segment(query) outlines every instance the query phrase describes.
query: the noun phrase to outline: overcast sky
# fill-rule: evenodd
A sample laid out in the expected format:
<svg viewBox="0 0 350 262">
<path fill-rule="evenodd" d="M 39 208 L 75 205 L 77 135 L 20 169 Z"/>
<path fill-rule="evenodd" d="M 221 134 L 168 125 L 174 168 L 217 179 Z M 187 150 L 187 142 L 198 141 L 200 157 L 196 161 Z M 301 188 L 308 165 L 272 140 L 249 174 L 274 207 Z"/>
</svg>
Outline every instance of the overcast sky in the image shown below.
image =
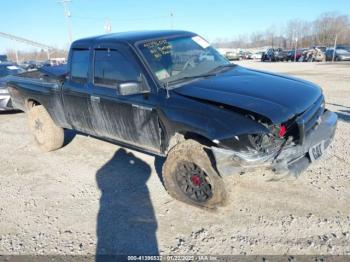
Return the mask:
<svg viewBox="0 0 350 262">
<path fill-rule="evenodd" d="M 249 34 L 255 31 L 264 30 L 273 25 L 282 25 L 291 19 L 313 20 L 322 13 L 335 11 L 341 14 L 350 14 L 350 0 L 249 0 L 242 1 L 226 0 L 122 0 L 74 0 L 68 5 L 71 12 L 71 20 L 73 39 L 104 33 L 105 18 L 109 18 L 112 26 L 112 32 L 135 30 L 168 29 L 182 29 L 196 32 L 209 40 L 213 40 L 218 37 L 231 39 L 239 35 Z M 54 0 L 15 0 L 5 1 L 0 1 L 1 15 L 0 32 L 8 33 L 58 47 L 65 47 L 68 43 L 67 29 L 64 17 L 63 7 Z M 31 47 L 1 38 L 0 43 L 0 53 L 7 49 L 16 47 L 20 50 L 33 48 Z M 174 14 L 173 18 L 170 17 L 170 12 Z"/>
</svg>

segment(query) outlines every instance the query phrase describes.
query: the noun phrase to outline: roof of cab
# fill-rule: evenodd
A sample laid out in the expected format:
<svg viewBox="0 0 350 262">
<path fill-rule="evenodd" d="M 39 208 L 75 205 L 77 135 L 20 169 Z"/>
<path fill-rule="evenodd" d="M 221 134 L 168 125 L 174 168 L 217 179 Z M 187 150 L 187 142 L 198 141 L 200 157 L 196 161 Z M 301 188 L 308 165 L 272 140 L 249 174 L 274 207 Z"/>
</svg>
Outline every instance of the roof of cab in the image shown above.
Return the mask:
<svg viewBox="0 0 350 262">
<path fill-rule="evenodd" d="M 89 44 L 89 45 L 101 42 L 126 42 L 130 44 L 135 44 L 136 42 L 151 39 L 161 38 L 166 37 L 180 35 L 187 35 L 192 36 L 197 35 L 191 32 L 179 30 L 158 30 L 156 31 L 136 31 L 116 33 L 108 34 L 97 36 L 90 37 L 77 40 L 72 43 L 72 47 L 82 44 L 84 45 Z"/>
</svg>

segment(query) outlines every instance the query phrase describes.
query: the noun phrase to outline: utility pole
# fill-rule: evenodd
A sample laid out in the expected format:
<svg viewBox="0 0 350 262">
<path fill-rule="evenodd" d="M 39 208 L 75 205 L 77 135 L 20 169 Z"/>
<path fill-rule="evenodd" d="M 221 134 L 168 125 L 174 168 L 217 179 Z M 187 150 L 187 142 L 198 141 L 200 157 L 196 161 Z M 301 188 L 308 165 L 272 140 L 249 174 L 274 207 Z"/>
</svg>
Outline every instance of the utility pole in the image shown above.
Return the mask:
<svg viewBox="0 0 350 262">
<path fill-rule="evenodd" d="M 70 1 L 72 0 L 61 0 L 56 3 L 58 3 L 62 5 L 64 9 L 64 14 L 67 26 L 68 35 L 69 43 L 73 42 L 72 41 L 72 33 L 70 20 L 71 14 L 68 7 L 68 3 L 72 2 Z"/>
<path fill-rule="evenodd" d="M 15 50 L 16 62 L 18 66 L 19 63 L 19 59 L 17 46 Z"/>
<path fill-rule="evenodd" d="M 297 51 L 297 47 L 298 39 L 296 36 L 295 41 L 296 42 L 295 47 L 294 60 L 295 63 L 296 61 Z"/>
<path fill-rule="evenodd" d="M 105 33 L 110 33 L 112 30 L 112 26 L 110 21 L 109 18 L 106 18 L 105 21 L 104 30 L 105 28 Z"/>
<path fill-rule="evenodd" d="M 337 33 L 335 36 L 334 48 L 333 51 L 332 62 L 334 63 L 336 51 L 337 41 Z"/>
<path fill-rule="evenodd" d="M 171 29 L 174 29 L 174 14 L 171 10 L 170 15 L 170 23 Z"/>
</svg>

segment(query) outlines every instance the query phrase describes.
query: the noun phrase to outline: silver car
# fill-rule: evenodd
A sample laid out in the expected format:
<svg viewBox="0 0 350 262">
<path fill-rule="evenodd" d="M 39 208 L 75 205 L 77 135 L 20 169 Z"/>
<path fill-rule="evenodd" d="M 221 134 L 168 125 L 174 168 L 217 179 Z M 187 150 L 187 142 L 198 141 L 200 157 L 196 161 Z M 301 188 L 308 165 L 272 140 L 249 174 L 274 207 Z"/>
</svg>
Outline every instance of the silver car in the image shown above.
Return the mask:
<svg viewBox="0 0 350 262">
<path fill-rule="evenodd" d="M 234 60 L 240 60 L 240 57 L 238 53 L 234 52 L 226 52 L 226 53 L 225 55 L 227 59 L 231 61 Z"/>
<path fill-rule="evenodd" d="M 16 66 L 11 63 L 0 63 L 0 111 L 6 111 L 13 110 L 13 109 L 9 93 L 7 88 L 5 78 L 6 80 L 6 76 L 10 75 L 14 75 L 25 72 L 26 71 Z"/>
</svg>

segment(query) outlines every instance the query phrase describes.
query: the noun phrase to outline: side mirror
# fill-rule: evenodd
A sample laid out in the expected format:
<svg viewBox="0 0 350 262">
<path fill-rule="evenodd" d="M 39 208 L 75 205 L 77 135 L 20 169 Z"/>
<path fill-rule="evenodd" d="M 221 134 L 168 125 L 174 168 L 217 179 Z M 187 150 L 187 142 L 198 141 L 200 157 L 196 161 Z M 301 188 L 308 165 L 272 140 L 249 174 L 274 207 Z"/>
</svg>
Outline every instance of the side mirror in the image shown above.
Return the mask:
<svg viewBox="0 0 350 262">
<path fill-rule="evenodd" d="M 141 81 L 127 82 L 122 83 L 118 85 L 118 93 L 123 96 L 131 95 L 136 94 L 147 93 L 150 91 L 148 86 L 145 82 L 144 78 L 142 76 L 141 80 L 142 79 Z"/>
</svg>

